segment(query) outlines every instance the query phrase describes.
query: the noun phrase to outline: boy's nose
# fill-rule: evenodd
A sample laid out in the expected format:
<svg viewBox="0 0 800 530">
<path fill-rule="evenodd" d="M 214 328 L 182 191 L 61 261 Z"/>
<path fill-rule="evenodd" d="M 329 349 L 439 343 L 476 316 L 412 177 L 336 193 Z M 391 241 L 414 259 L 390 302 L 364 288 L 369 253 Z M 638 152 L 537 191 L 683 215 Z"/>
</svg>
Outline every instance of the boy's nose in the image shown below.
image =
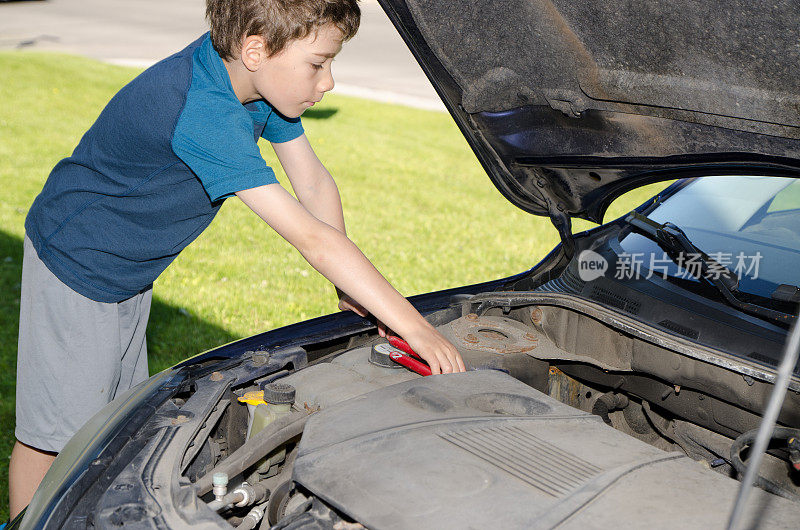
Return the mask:
<svg viewBox="0 0 800 530">
<path fill-rule="evenodd" d="M 323 76 L 317 88 L 322 92 L 327 92 L 333 89 L 335 84 L 332 74 L 331 70 L 327 70 L 327 75 Z"/>
</svg>

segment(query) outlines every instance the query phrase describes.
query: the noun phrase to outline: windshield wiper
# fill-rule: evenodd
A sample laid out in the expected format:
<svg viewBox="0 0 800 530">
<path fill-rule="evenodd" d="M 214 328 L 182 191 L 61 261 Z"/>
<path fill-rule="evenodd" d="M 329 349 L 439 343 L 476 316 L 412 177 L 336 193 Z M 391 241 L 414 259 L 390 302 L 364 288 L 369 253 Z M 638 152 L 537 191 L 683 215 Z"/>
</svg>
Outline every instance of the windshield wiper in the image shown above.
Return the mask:
<svg viewBox="0 0 800 530">
<path fill-rule="evenodd" d="M 705 281 L 717 290 L 730 305 L 745 313 L 786 324 L 791 324 L 797 320 L 796 316 L 741 300 L 734 295 L 734 291 L 738 291 L 739 279 L 734 273 L 694 245 L 680 228 L 672 223 L 666 222 L 662 224 L 636 212 L 631 212 L 624 221 L 642 235 L 655 242 L 661 246 L 679 267 L 686 261 L 680 258 L 688 254 L 696 258 L 700 264 L 701 272 L 699 279 Z"/>
</svg>

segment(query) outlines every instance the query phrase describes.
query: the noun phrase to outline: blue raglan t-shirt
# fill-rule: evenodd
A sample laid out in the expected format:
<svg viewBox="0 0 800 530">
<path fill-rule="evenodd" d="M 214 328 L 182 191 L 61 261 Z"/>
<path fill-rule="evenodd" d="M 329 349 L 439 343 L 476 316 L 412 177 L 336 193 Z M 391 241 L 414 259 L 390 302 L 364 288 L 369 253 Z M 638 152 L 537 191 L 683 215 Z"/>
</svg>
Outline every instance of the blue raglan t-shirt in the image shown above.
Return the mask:
<svg viewBox="0 0 800 530">
<path fill-rule="evenodd" d="M 147 289 L 176 256 L 209 225 L 224 200 L 238 191 L 277 182 L 274 173 L 261 157 L 257 143 L 259 137 L 278 143 L 295 139 L 304 132 L 299 119 L 285 118 L 263 100 L 242 105 L 235 96 L 228 73 L 206 34 L 183 50 L 149 68 L 120 90 L 110 101 L 71 155 L 56 165 L 27 215 L 25 229 L 41 260 L 63 282 L 81 295 L 100 302 L 119 302 Z"/>
</svg>

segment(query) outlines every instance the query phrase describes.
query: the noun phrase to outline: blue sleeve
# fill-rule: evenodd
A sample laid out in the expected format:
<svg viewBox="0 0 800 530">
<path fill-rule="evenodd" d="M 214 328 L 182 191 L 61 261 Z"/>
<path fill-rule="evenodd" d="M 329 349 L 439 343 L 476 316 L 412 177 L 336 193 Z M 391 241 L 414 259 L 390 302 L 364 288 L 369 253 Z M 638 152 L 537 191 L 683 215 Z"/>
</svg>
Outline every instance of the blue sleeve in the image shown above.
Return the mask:
<svg viewBox="0 0 800 530">
<path fill-rule="evenodd" d="M 237 102 L 229 102 L 221 100 L 206 101 L 202 96 L 197 96 L 190 93 L 175 129 L 172 140 L 172 150 L 197 176 L 212 202 L 228 197 L 239 191 L 278 182 L 273 171 L 262 158 L 254 136 L 253 123 L 247 111 Z"/>
<path fill-rule="evenodd" d="M 275 109 L 268 105 L 270 111 L 261 137 L 273 143 L 281 143 L 289 141 L 301 136 L 304 132 L 300 118 L 287 118 L 280 114 Z"/>
</svg>

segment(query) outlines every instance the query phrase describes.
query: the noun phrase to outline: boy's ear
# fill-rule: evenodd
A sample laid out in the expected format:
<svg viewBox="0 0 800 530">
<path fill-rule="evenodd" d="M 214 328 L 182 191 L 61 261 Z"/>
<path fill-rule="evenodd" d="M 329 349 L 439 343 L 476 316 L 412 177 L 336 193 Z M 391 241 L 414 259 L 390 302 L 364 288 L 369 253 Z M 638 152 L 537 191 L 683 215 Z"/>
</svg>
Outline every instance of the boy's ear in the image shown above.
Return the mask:
<svg viewBox="0 0 800 530">
<path fill-rule="evenodd" d="M 260 35 L 252 35 L 244 38 L 241 53 L 241 59 L 245 67 L 250 71 L 255 71 L 259 68 L 261 64 L 268 56 L 265 40 Z"/>
</svg>

